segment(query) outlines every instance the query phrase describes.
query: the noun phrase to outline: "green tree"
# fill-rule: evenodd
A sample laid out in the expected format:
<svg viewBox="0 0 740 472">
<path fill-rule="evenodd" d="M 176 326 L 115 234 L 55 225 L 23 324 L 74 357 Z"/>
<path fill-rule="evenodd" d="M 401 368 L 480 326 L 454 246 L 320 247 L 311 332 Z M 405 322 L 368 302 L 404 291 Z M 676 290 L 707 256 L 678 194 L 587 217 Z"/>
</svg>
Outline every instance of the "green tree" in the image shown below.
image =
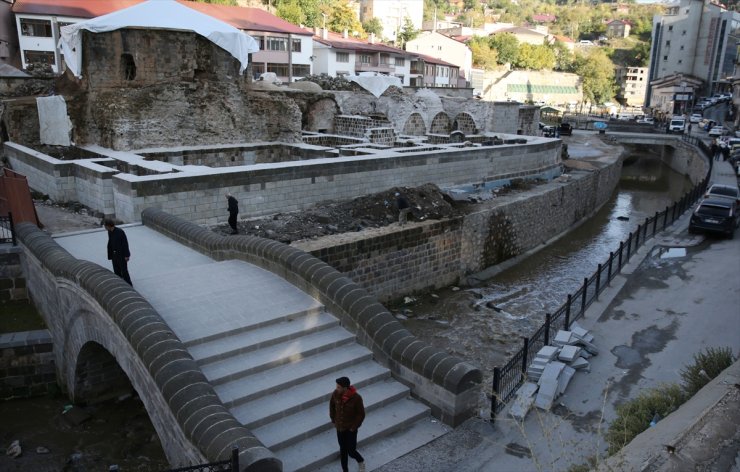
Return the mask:
<svg viewBox="0 0 740 472">
<path fill-rule="evenodd" d="M 649 42 L 638 42 L 631 50 L 630 56 L 629 54 L 630 59 L 626 65 L 630 66 L 641 67 L 648 67 L 650 60 L 650 52 L 651 46 Z"/>
<path fill-rule="evenodd" d="M 496 34 L 490 37 L 489 41 L 489 45 L 492 49 L 496 50 L 499 64 L 504 64 L 508 63 L 513 64 L 516 62 L 519 48 L 519 43 L 516 37 L 509 33 L 499 33 L 501 34 Z"/>
<path fill-rule="evenodd" d="M 408 41 L 412 40 L 417 37 L 420 33 L 420 31 L 416 30 L 413 23 L 409 17 L 405 17 L 404 22 L 397 37 L 398 46 L 403 48 Z"/>
<path fill-rule="evenodd" d="M 345 2 L 334 0 L 329 5 L 328 11 L 327 28 L 335 32 L 341 33 L 346 29 L 350 34 L 357 33 L 361 34 L 364 33 L 362 26 L 354 10 Z"/>
<path fill-rule="evenodd" d="M 556 60 L 555 54 L 549 46 L 543 45 L 534 45 L 523 42 L 519 48 L 516 60 L 512 65 L 517 68 L 521 69 L 536 70 L 541 70 L 545 69 L 550 70 L 554 68 Z"/>
<path fill-rule="evenodd" d="M 223 5 L 233 6 L 237 6 L 238 4 L 236 0 L 195 0 L 204 3 L 218 4 Z"/>
<path fill-rule="evenodd" d="M 472 53 L 473 66 L 487 70 L 493 70 L 498 64 L 497 60 L 498 58 L 496 50 L 491 48 L 488 42 L 488 38 L 480 37 L 475 36 L 467 44 Z"/>
<path fill-rule="evenodd" d="M 555 62 L 554 69 L 563 72 L 571 72 L 573 69 L 574 56 L 570 49 L 562 42 L 557 40 L 550 46 L 555 56 Z"/>
<path fill-rule="evenodd" d="M 574 72 L 581 76 L 584 98 L 593 105 L 600 104 L 613 99 L 615 91 L 614 72 L 614 66 L 606 54 L 598 48 L 592 48 L 587 54 L 576 54 L 574 65 Z"/>
<path fill-rule="evenodd" d="M 374 17 L 361 24 L 364 30 L 367 34 L 374 33 L 377 37 L 381 37 L 383 29 L 382 23 L 378 17 Z"/>
<path fill-rule="evenodd" d="M 306 17 L 302 9 L 297 0 L 283 1 L 277 6 L 276 11 L 277 16 L 289 22 L 297 25 L 306 23 Z"/>
</svg>

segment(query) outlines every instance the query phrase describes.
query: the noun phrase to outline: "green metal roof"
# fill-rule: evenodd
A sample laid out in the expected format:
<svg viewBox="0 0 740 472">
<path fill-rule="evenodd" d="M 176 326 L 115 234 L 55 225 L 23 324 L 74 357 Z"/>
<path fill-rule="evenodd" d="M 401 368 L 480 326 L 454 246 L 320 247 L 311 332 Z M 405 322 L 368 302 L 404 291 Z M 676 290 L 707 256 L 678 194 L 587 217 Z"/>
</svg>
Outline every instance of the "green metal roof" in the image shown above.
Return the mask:
<svg viewBox="0 0 740 472">
<path fill-rule="evenodd" d="M 526 93 L 531 94 L 535 93 L 546 94 L 575 94 L 579 93 L 577 87 L 571 86 L 543 85 L 527 84 L 507 84 L 507 92 L 514 93 Z"/>
</svg>

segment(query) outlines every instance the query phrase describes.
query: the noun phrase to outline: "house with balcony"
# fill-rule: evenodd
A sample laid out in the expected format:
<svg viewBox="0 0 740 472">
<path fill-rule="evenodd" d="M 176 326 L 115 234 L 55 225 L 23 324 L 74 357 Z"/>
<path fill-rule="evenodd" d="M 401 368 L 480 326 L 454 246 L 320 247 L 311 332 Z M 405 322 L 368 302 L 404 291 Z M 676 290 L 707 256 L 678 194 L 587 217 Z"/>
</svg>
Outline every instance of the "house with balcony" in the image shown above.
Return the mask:
<svg viewBox="0 0 740 472">
<path fill-rule="evenodd" d="M 619 67 L 615 69 L 615 81 L 619 88 L 617 93 L 617 97 L 622 104 L 632 107 L 642 107 L 645 103 L 644 101 L 648 86 L 648 77 L 649 67 Z"/>
<path fill-rule="evenodd" d="M 470 85 L 472 70 L 472 52 L 468 46 L 463 42 L 445 35 L 438 32 L 423 32 L 416 38 L 407 42 L 405 47 L 407 52 L 414 54 L 425 55 L 457 66 L 459 71 L 457 87 L 466 87 Z"/>
<path fill-rule="evenodd" d="M 263 10 L 179 0 L 186 6 L 232 25 L 253 37 L 260 45 L 260 51 L 252 54 L 250 68 L 255 77 L 264 72 L 274 72 L 281 81 L 292 81 L 310 74 L 312 64 L 313 48 L 312 33 L 277 17 Z M 31 63 L 49 64 L 56 73 L 63 70 L 63 55 L 55 46 L 58 42 L 60 28 L 65 25 L 83 21 L 141 3 L 144 0 L 118 0 L 114 2 L 90 0 L 17 0 L 12 8 L 17 26 L 22 67 L 26 68 Z"/>
<path fill-rule="evenodd" d="M 458 65 L 453 64 L 427 55 L 419 54 L 416 58 L 411 60 L 411 73 L 414 77 L 411 82 L 410 86 L 423 87 L 458 87 L 458 81 L 460 73 Z"/>
<path fill-rule="evenodd" d="M 357 75 L 364 72 L 393 76 L 400 78 L 404 86 L 411 85 L 411 59 L 416 56 L 406 51 L 382 44 L 375 43 L 373 39 L 366 41 L 351 37 L 346 33 L 340 34 L 321 29 L 313 36 L 313 49 L 314 53 L 313 68 L 314 74 L 326 74 L 330 76 L 351 75 Z"/>
</svg>

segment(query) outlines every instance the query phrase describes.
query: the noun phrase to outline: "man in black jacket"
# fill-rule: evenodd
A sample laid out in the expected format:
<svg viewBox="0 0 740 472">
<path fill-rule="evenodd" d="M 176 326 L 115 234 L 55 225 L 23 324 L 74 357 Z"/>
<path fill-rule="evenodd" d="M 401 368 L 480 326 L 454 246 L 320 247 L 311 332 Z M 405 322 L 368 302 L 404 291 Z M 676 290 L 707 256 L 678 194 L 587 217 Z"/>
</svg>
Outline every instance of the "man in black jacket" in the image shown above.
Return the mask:
<svg viewBox="0 0 740 472">
<path fill-rule="evenodd" d="M 112 260 L 113 269 L 114 273 L 124 279 L 130 286 L 132 284 L 127 267 L 127 263 L 130 257 L 130 253 L 126 235 L 122 229 L 116 227 L 114 222 L 107 218 L 103 224 L 108 232 L 108 239 L 107 248 L 108 260 Z"/>
<path fill-rule="evenodd" d="M 228 222 L 232 230 L 232 234 L 238 234 L 237 225 L 238 205 L 238 201 L 232 195 L 227 193 L 226 196 L 227 197 L 229 217 Z"/>
</svg>

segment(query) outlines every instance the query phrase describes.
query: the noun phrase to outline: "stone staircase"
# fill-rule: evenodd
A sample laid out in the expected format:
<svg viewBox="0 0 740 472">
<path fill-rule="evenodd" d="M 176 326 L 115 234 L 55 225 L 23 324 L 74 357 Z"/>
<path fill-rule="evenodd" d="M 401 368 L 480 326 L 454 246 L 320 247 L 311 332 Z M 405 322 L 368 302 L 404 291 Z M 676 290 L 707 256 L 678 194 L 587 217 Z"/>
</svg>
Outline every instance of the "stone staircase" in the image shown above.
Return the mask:
<svg viewBox="0 0 740 472">
<path fill-rule="evenodd" d="M 444 434 L 449 429 L 432 418 L 428 407 L 411 397 L 408 387 L 392 379 L 389 371 L 373 360 L 371 351 L 355 342 L 355 336 L 340 326 L 338 320 L 320 305 L 305 310 L 256 321 L 252 324 L 190 340 L 185 345 L 234 417 L 251 430 L 259 440 L 282 460 L 285 471 L 334 470 L 338 467 L 338 449 L 335 431 L 329 419 L 328 401 L 337 377 L 348 375 L 363 397 L 367 414 L 358 438 L 358 448 L 365 458 L 370 471 Z"/>
</svg>

